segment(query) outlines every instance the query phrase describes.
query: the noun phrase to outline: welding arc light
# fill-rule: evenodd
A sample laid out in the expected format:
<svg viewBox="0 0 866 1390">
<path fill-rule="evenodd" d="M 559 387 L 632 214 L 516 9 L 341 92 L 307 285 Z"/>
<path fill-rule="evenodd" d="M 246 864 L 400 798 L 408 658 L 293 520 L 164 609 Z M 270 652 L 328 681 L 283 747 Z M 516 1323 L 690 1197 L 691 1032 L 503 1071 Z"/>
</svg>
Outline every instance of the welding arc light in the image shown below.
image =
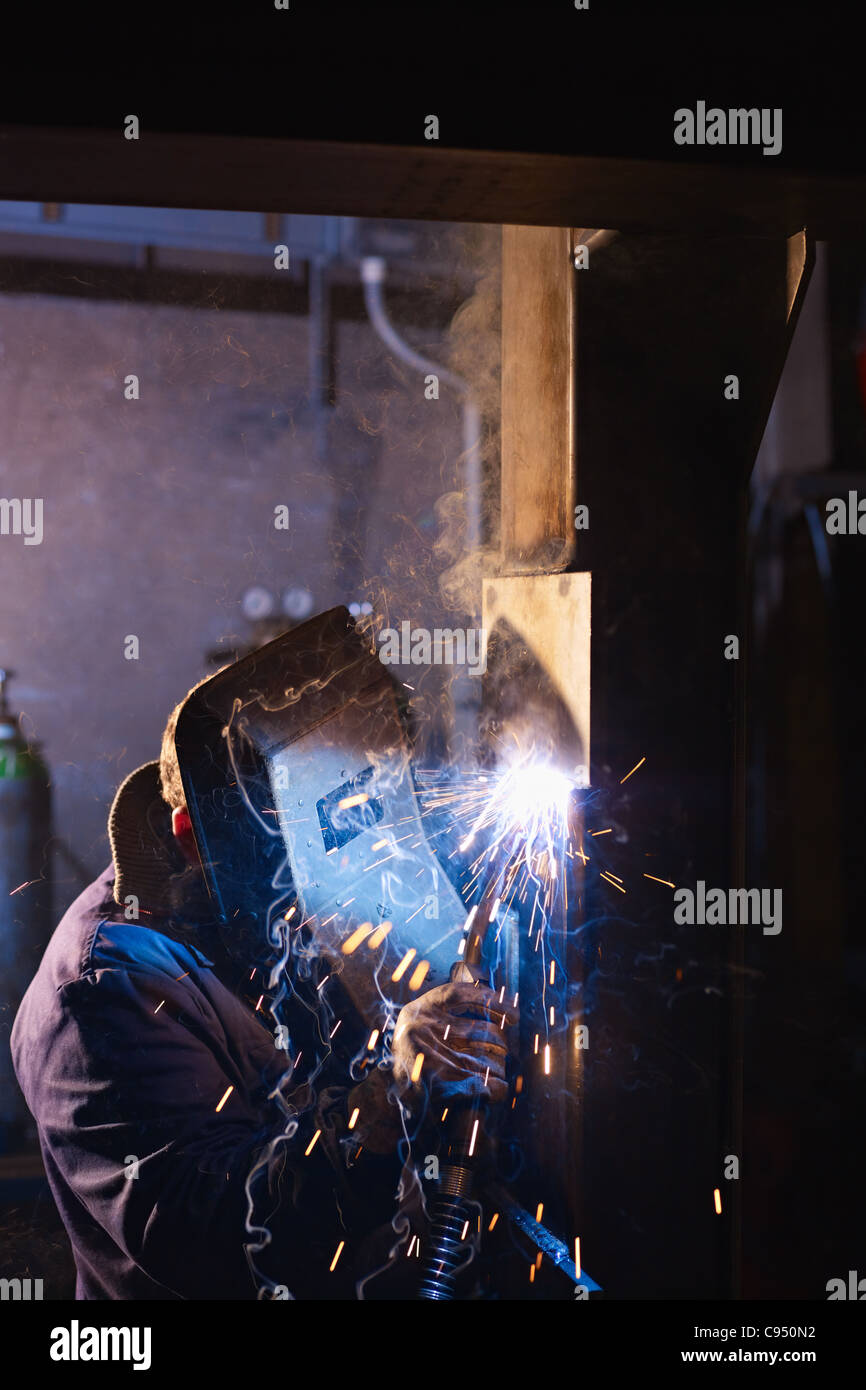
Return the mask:
<svg viewBox="0 0 866 1390">
<path fill-rule="evenodd" d="M 559 814 L 565 817 L 573 785 L 569 778 L 554 768 L 540 764 L 528 763 L 517 766 L 506 773 L 500 788 L 501 807 L 505 818 L 517 823 L 535 821 Z"/>
</svg>

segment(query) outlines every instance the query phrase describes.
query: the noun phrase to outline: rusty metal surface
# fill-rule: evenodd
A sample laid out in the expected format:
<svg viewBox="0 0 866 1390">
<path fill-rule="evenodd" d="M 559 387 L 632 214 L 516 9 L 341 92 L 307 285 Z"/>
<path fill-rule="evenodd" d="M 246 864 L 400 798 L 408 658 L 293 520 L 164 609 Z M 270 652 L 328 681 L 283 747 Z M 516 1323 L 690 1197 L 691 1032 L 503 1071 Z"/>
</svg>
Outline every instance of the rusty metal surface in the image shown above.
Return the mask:
<svg viewBox="0 0 866 1390">
<path fill-rule="evenodd" d="M 492 150 L 419 148 L 415 146 L 151 131 L 135 150 L 113 131 L 6 125 L 0 129 L 0 197 L 8 199 L 185 207 L 247 208 L 357 216 L 567 226 L 581 223 L 624 230 L 688 230 L 745 235 L 792 234 L 805 225 L 818 238 L 866 230 L 866 203 L 861 176 L 641 159 Z"/>
<path fill-rule="evenodd" d="M 582 572 L 559 575 L 509 576 L 483 580 L 483 626 L 489 633 L 488 662 L 488 706 L 493 703 L 503 720 L 510 719 L 509 692 L 518 691 L 517 709 L 539 738 L 548 736 L 572 765 L 590 767 L 590 690 L 591 574 Z M 517 677 L 529 664 L 534 668 L 532 686 Z"/>
<path fill-rule="evenodd" d="M 574 510 L 575 315 L 576 273 L 572 259 L 572 234 L 568 228 L 503 227 L 502 264 L 502 359 L 501 566 L 504 572 L 557 572 L 571 564 L 575 551 Z"/>
</svg>

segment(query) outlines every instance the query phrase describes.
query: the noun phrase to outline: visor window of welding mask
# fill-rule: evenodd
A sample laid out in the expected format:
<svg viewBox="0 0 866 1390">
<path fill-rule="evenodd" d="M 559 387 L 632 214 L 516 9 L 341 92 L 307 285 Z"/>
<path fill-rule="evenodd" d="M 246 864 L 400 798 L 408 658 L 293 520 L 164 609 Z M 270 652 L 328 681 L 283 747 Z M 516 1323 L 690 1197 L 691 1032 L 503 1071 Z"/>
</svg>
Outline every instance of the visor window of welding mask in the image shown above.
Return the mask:
<svg viewBox="0 0 866 1390">
<path fill-rule="evenodd" d="M 409 746 L 398 709 L 394 683 L 342 608 L 310 621 L 214 676 L 192 693 L 177 719 L 176 750 L 188 807 L 189 827 L 180 807 L 174 831 L 182 846 L 192 833 L 227 949 L 252 964 L 273 965 L 289 944 L 324 957 L 365 1019 L 375 1028 L 418 992 L 448 980 L 467 911 L 427 839 L 414 786 Z"/>
</svg>

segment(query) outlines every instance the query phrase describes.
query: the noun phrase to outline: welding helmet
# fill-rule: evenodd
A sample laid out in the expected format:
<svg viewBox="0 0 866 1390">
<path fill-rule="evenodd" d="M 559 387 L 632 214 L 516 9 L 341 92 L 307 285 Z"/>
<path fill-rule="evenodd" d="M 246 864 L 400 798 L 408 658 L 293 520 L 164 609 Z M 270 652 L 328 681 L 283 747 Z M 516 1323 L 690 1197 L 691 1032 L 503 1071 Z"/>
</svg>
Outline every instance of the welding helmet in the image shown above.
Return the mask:
<svg viewBox="0 0 866 1390">
<path fill-rule="evenodd" d="M 336 608 L 315 618 L 229 666 L 191 692 L 180 711 L 175 736 L 177 760 L 212 908 L 229 952 L 241 962 L 274 971 L 293 944 L 325 956 L 362 1016 L 372 1021 L 386 1016 L 389 1004 L 403 1005 L 416 991 L 448 980 L 467 911 L 427 840 L 414 782 L 408 741 L 399 712 L 395 684 L 375 654 L 370 638 L 357 632 L 346 608 Z"/>
</svg>

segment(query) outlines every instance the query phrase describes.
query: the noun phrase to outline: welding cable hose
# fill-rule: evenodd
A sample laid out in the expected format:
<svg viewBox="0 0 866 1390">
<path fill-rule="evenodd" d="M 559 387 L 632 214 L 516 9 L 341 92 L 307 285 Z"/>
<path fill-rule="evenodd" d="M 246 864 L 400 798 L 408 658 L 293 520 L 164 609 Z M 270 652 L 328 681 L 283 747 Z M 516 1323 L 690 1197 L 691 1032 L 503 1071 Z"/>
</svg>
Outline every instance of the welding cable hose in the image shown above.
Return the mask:
<svg viewBox="0 0 866 1390">
<path fill-rule="evenodd" d="M 438 1191 L 430 1203 L 429 1231 L 418 1294 L 420 1300 L 449 1301 L 454 1298 L 457 1277 L 467 1258 L 468 1249 L 464 1237 L 474 1212 L 471 1196 L 474 1160 L 477 1156 L 487 1107 L 480 1099 L 451 1108 L 451 1115 L 444 1134 L 445 1163 L 441 1166 Z M 489 981 L 482 963 L 483 945 L 496 895 L 493 883 L 489 883 L 474 915 L 464 954 L 452 967 L 449 977 L 455 982 Z"/>
</svg>

